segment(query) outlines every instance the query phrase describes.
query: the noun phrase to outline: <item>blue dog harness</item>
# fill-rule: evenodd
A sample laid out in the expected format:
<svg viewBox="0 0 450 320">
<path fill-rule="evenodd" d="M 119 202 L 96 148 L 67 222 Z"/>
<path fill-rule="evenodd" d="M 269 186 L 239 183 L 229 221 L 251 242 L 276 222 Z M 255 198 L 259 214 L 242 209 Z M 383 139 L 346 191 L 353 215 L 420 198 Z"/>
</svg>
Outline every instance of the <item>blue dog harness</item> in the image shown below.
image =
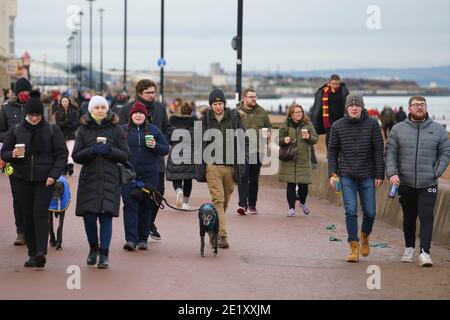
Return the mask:
<svg viewBox="0 0 450 320">
<path fill-rule="evenodd" d="M 71 200 L 71 196 L 69 184 L 67 180 L 64 176 L 60 176 L 57 181 L 63 184 L 64 186 L 64 191 L 61 197 L 57 198 L 52 197 L 48 211 L 55 212 L 55 213 L 64 212 L 66 211 L 69 205 Z"/>
</svg>

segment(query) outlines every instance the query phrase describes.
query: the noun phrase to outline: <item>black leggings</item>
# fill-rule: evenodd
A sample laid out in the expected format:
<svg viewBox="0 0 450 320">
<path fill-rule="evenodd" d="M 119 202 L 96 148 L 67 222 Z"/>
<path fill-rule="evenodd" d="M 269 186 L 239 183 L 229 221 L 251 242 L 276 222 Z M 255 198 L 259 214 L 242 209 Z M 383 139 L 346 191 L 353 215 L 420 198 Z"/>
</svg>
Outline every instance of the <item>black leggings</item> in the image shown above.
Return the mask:
<svg viewBox="0 0 450 320">
<path fill-rule="evenodd" d="M 174 180 L 173 183 L 174 190 L 181 189 L 183 189 L 183 193 L 184 197 L 190 197 L 192 189 L 192 179 L 188 179 L 186 180 Z"/>
<path fill-rule="evenodd" d="M 286 194 L 290 210 L 295 208 L 295 203 L 297 199 L 296 190 L 296 186 L 298 186 L 298 197 L 300 201 L 301 204 L 305 204 L 308 192 L 308 184 L 302 184 L 288 183 L 287 185 L 287 189 Z"/>
</svg>

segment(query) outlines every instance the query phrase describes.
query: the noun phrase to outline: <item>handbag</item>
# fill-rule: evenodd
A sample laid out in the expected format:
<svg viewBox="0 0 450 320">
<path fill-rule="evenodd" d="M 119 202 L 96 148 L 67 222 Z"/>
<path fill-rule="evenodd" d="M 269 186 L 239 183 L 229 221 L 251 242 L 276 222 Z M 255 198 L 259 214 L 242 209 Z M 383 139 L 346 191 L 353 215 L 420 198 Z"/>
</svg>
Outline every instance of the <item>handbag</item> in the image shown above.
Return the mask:
<svg viewBox="0 0 450 320">
<path fill-rule="evenodd" d="M 121 186 L 127 184 L 133 180 L 136 179 L 136 173 L 133 167 L 129 161 L 127 161 L 127 162 L 123 164 L 121 163 L 117 163 L 119 170 Z"/>
<path fill-rule="evenodd" d="M 287 144 L 281 145 L 279 149 L 279 160 L 284 161 L 289 161 L 293 160 L 296 161 L 297 159 L 297 150 L 296 139 L 293 139 L 295 140 Z M 287 137 L 289 129 L 289 125 L 288 124 L 285 137 Z"/>
</svg>

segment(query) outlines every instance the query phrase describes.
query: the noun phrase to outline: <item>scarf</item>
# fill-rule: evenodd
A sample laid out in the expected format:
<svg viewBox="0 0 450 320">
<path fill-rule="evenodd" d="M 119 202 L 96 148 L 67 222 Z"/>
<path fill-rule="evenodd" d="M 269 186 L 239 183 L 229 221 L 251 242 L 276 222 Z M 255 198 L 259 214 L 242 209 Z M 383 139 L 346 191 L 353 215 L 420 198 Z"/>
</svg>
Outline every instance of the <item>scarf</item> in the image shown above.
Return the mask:
<svg viewBox="0 0 450 320">
<path fill-rule="evenodd" d="M 94 113 L 92 113 L 90 114 L 93 120 L 99 124 L 102 124 L 102 121 L 107 118 L 107 114 L 104 115 L 106 116 L 99 118 L 101 117 L 97 117 Z"/>
<path fill-rule="evenodd" d="M 135 99 L 145 105 L 149 112 L 147 119 L 150 122 L 148 123 L 153 123 L 152 119 L 154 108 L 154 100 L 152 101 L 148 101 L 142 98 L 141 96 L 137 95 Z"/>
<path fill-rule="evenodd" d="M 331 127 L 329 117 L 329 96 L 330 94 L 338 92 L 340 88 L 339 88 L 335 90 L 331 88 L 330 84 L 327 84 L 323 89 L 322 105 L 322 109 L 323 123 L 324 129 L 328 129 Z"/>
<path fill-rule="evenodd" d="M 25 128 L 26 129 L 31 132 L 32 136 L 30 141 L 31 141 L 30 145 L 26 145 L 26 153 L 28 153 L 34 156 L 38 154 L 43 153 L 45 149 L 44 147 L 45 145 L 44 136 L 41 132 L 41 134 L 35 132 L 44 125 L 45 121 L 43 118 L 38 124 L 34 125 L 28 122 L 25 117 L 22 123 Z"/>
</svg>

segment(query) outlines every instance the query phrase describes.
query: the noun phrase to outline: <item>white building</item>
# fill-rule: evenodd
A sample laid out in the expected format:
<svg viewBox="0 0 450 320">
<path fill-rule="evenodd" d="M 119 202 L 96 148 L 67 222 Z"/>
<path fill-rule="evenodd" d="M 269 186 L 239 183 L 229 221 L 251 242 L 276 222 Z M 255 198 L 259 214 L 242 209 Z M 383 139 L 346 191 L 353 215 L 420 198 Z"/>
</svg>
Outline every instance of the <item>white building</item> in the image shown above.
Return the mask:
<svg viewBox="0 0 450 320">
<path fill-rule="evenodd" d="M 15 57 L 15 20 L 17 13 L 17 0 L 0 0 L 0 88 L 4 88 L 9 87 L 11 79 L 9 72 L 8 74 L 8 60 Z M 10 72 L 16 70 L 9 70 Z"/>
</svg>

